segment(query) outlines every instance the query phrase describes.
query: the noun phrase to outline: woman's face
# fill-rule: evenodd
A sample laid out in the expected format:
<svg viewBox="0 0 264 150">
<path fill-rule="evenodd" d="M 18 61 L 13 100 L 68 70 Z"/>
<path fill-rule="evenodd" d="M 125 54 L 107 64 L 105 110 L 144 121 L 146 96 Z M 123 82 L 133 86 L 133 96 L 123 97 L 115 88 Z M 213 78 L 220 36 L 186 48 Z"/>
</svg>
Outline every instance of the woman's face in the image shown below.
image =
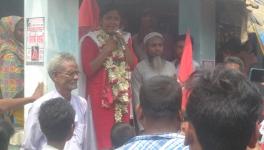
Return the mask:
<svg viewBox="0 0 264 150">
<path fill-rule="evenodd" d="M 102 28 L 105 32 L 110 33 L 116 32 L 119 28 L 120 26 L 121 18 L 119 12 L 116 10 L 112 10 L 110 11 L 105 14 L 104 15 L 101 20 L 101 22 Z"/>
<path fill-rule="evenodd" d="M 16 25 L 14 33 L 16 40 L 17 40 L 22 43 L 24 43 L 24 21 L 19 21 Z"/>
</svg>

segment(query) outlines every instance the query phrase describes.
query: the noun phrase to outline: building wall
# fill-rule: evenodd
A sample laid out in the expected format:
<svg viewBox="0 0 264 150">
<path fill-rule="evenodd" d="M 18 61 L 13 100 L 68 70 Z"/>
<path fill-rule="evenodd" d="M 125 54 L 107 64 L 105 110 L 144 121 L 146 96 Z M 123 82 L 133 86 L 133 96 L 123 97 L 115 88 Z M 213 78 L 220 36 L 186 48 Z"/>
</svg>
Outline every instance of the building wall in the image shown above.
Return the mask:
<svg viewBox="0 0 264 150">
<path fill-rule="evenodd" d="M 31 96 L 38 82 L 43 81 L 45 85 L 45 93 L 55 89 L 53 83 L 49 77 L 47 71 L 47 67 L 50 59 L 56 54 L 60 52 L 68 52 L 72 54 L 79 60 L 79 49 L 78 26 L 78 1 L 72 0 L 25 0 L 25 6 L 24 4 L 25 12 L 25 19 L 29 18 L 40 17 L 45 17 L 45 38 L 44 61 L 44 65 L 30 65 L 25 62 L 25 96 Z M 26 31 L 25 34 L 25 42 L 27 38 Z M 25 28 L 27 28 L 27 24 L 25 22 Z M 29 108 L 28 104 L 25 109 Z M 27 113 L 25 113 L 26 118 Z M 26 43 L 25 46 L 26 49 Z"/>
<path fill-rule="evenodd" d="M 202 62 L 202 60 L 215 60 L 215 41 L 216 33 L 215 29 L 216 25 L 215 17 L 215 0 L 179 0 L 179 34 L 181 34 L 185 33 L 189 30 L 194 39 L 194 46 L 193 50 L 194 54 L 194 59 L 200 62 Z"/>
</svg>

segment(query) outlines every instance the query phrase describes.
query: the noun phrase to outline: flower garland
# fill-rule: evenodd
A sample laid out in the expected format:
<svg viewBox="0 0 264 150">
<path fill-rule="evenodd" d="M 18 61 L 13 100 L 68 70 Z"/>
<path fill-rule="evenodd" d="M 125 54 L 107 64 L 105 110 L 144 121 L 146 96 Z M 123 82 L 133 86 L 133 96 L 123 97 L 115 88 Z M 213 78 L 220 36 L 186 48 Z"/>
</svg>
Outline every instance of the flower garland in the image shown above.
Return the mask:
<svg viewBox="0 0 264 150">
<path fill-rule="evenodd" d="M 115 122 L 121 122 L 122 120 L 123 115 L 128 113 L 128 109 L 127 109 L 129 102 L 130 94 L 129 96 L 130 74 L 129 67 L 125 60 L 126 58 L 125 59 L 124 49 L 122 48 L 122 44 L 119 40 L 117 43 L 117 48 L 113 50 L 111 56 L 109 56 L 106 60 L 104 64 L 104 66 L 108 74 L 108 80 L 111 87 L 113 98 L 114 103 L 115 115 L 114 113 Z M 99 32 L 97 35 L 97 39 L 99 42 L 102 47 L 110 37 L 109 35 L 102 30 L 99 30 Z"/>
</svg>

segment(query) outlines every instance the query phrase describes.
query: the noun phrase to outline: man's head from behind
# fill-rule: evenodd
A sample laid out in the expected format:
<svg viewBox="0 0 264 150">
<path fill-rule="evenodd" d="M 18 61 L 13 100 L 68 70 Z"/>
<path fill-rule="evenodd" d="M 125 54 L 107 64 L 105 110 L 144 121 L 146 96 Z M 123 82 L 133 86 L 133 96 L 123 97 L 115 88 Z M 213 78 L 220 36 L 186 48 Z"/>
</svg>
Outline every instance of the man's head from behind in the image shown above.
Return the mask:
<svg viewBox="0 0 264 150">
<path fill-rule="evenodd" d="M 225 68 L 230 69 L 232 69 L 242 72 L 244 71 L 244 64 L 242 60 L 240 58 L 232 56 L 229 56 L 225 58 L 224 62 Z"/>
<path fill-rule="evenodd" d="M 60 143 L 65 142 L 70 139 L 73 133 L 74 127 L 74 122 L 75 112 L 70 103 L 62 98 L 54 98 L 42 104 L 40 108 L 39 115 L 39 119 L 40 127 L 42 131 L 46 137 L 49 143 L 50 142 L 56 142 Z"/>
<path fill-rule="evenodd" d="M 165 76 L 156 76 L 144 82 L 140 90 L 140 104 L 137 109 L 137 115 L 142 123 L 144 128 L 146 128 L 144 125 L 148 124 L 160 122 L 168 122 L 175 123 L 175 121 L 180 122 L 181 97 L 182 95 L 181 91 L 181 87 L 177 81 L 173 78 Z"/>
<path fill-rule="evenodd" d="M 256 125 L 262 109 L 262 102 L 261 97 L 256 88 L 240 73 L 238 71 L 222 69 L 223 70 L 207 71 L 203 70 L 192 75 L 189 82 L 191 89 L 191 93 L 189 97 L 186 113 L 187 126 L 186 139 L 191 148 L 195 145 L 200 145 L 202 150 L 246 150 L 247 145 L 251 146 L 255 145 L 256 139 Z"/>
<path fill-rule="evenodd" d="M 79 72 L 77 64 L 74 57 L 71 54 L 67 53 L 61 53 L 57 55 L 50 60 L 48 68 L 48 72 L 51 79 L 54 81 L 56 88 L 60 88 L 58 89 L 63 90 L 69 91 L 73 90 L 77 88 L 77 83 L 79 76 Z"/>
<path fill-rule="evenodd" d="M 126 123 L 122 123 L 121 122 L 114 124 L 111 130 L 111 140 L 113 147 L 113 148 L 117 148 L 123 145 L 124 144 L 136 135 L 135 130 L 132 126 Z"/>
</svg>

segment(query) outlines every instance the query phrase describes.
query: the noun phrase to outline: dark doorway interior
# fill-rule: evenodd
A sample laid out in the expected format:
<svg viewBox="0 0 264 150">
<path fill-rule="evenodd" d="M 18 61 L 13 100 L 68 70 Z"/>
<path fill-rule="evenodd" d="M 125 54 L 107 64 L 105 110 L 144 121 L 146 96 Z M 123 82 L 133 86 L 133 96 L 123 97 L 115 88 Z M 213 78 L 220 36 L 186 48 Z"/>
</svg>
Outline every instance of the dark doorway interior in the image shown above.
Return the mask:
<svg viewBox="0 0 264 150">
<path fill-rule="evenodd" d="M 24 0 L 1 0 L 0 9 L 0 18 L 7 16 L 24 16 Z"/>
<path fill-rule="evenodd" d="M 132 33 L 137 33 L 139 29 L 139 25 L 140 17 L 141 16 L 143 11 L 147 8 L 149 8 L 153 10 L 158 19 L 159 28 L 161 31 L 159 32 L 169 33 L 175 35 L 178 33 L 178 0 L 97 0 L 99 4 L 100 8 L 102 8 L 110 3 L 115 3 L 122 10 L 128 25 L 126 29 L 128 31 Z"/>
</svg>

